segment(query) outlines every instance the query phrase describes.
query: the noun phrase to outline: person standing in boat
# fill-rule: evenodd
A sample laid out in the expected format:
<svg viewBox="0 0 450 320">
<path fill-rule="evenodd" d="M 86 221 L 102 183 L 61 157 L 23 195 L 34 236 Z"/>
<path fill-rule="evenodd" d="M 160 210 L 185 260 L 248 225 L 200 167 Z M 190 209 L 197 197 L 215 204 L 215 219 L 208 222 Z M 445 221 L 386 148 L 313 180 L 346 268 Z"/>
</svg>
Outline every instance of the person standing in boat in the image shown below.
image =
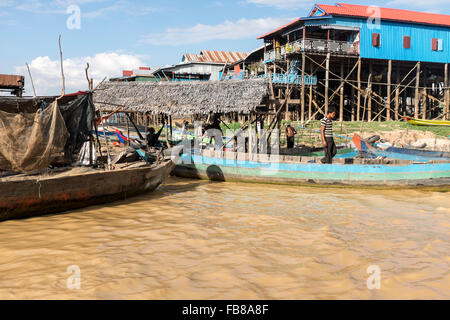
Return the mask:
<svg viewBox="0 0 450 320">
<path fill-rule="evenodd" d="M 333 121 L 331 121 L 335 118 L 336 114 L 335 109 L 331 107 L 328 111 L 326 116 L 321 120 L 321 136 L 324 148 L 325 156 L 321 161 L 321 163 L 326 164 L 331 164 L 333 158 L 337 153 L 337 149 L 334 141 L 333 134 Z"/>
<path fill-rule="evenodd" d="M 295 141 L 295 136 L 297 133 L 297 131 L 288 123 L 286 127 L 287 146 L 288 149 L 290 149 L 294 147 Z"/>
</svg>

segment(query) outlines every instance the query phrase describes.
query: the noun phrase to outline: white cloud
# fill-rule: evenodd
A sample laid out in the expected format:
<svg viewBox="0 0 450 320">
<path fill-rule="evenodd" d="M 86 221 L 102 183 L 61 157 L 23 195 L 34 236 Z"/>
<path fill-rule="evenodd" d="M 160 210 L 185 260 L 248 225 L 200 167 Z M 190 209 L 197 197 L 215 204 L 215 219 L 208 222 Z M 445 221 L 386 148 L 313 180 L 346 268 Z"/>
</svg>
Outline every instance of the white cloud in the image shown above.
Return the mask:
<svg viewBox="0 0 450 320">
<path fill-rule="evenodd" d="M 68 58 L 63 61 L 66 86 L 66 93 L 73 92 L 80 90 L 86 90 L 88 86 L 85 74 L 86 63 L 90 63 L 89 74 L 94 80 L 94 85 L 99 83 L 105 77 L 121 76 L 122 69 L 134 69 L 145 65 L 142 60 L 142 56 L 131 55 L 114 52 L 106 52 L 104 53 L 99 53 L 91 57 Z M 32 60 L 29 64 L 35 87 L 38 95 L 57 95 L 60 93 L 62 84 L 60 66 L 59 60 L 53 60 L 47 56 L 41 56 Z M 15 68 L 15 74 L 26 75 L 26 95 L 32 95 L 32 88 L 28 76 L 26 66 L 20 66 Z"/>
<path fill-rule="evenodd" d="M 265 6 L 270 6 L 275 7 L 279 9 L 286 9 L 297 8 L 308 7 L 312 7 L 313 3 L 309 0 L 246 0 L 245 2 L 249 4 L 253 4 Z"/>
<path fill-rule="evenodd" d="M 114 3 L 108 6 L 92 11 L 86 13 L 82 13 L 83 17 L 90 18 L 96 18 L 102 16 L 107 13 L 114 12 L 121 12 L 133 16 L 143 16 L 154 12 L 158 10 L 151 6 L 144 5 L 138 4 L 128 1 L 121 0 Z"/>
<path fill-rule="evenodd" d="M 247 19 L 243 18 L 235 22 L 227 21 L 217 25 L 212 25 L 198 24 L 189 28 L 169 28 L 161 33 L 155 33 L 149 34 L 142 39 L 141 42 L 156 45 L 166 45 L 175 46 L 206 42 L 212 40 L 233 40 L 250 38 L 254 38 L 294 20 L 294 18 L 275 18 Z"/>
<path fill-rule="evenodd" d="M 23 11 L 31 12 L 37 14 L 67 14 L 66 9 L 71 5 L 78 5 L 81 9 L 83 17 L 90 18 L 97 18 L 107 13 L 115 12 L 119 12 L 130 15 L 146 15 L 156 11 L 156 9 L 148 5 L 136 3 L 135 1 L 125 0 L 54 0 L 50 1 L 36 0 L 26 0 L 24 1 L 16 2 L 16 9 Z M 83 5 L 104 4 L 106 5 L 88 12 Z M 0 0 L 0 6 L 3 1 L 12 3 L 12 0 Z"/>
</svg>

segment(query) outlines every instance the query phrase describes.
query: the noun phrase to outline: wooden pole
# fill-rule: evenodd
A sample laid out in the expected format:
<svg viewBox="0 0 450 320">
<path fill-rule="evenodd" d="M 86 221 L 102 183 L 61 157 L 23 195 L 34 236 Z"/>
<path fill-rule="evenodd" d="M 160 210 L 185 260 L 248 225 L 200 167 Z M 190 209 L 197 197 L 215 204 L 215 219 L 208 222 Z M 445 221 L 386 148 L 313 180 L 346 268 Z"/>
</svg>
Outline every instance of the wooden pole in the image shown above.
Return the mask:
<svg viewBox="0 0 450 320">
<path fill-rule="evenodd" d="M 448 79 L 448 63 L 446 63 L 444 67 L 444 88 L 445 86 L 444 93 L 444 101 L 443 116 L 443 120 L 446 120 L 450 119 L 450 114 L 449 116 L 450 108 L 450 89 L 448 88 L 449 84 Z"/>
<path fill-rule="evenodd" d="M 373 67 L 372 60 L 369 65 L 369 70 L 368 87 L 368 91 L 369 91 L 367 104 L 368 108 L 368 121 L 371 122 L 372 120 L 372 81 Z"/>
<path fill-rule="evenodd" d="M 420 76 L 420 68 L 421 64 L 420 61 L 417 65 L 416 72 L 416 79 L 415 90 L 415 94 L 414 109 L 415 107 L 414 113 L 414 117 L 417 119 L 419 116 L 419 98 L 420 100 L 419 94 Z"/>
<path fill-rule="evenodd" d="M 327 53 L 326 60 L 326 71 L 325 90 L 325 114 L 329 113 L 328 112 L 329 104 L 328 90 L 329 88 L 329 73 L 330 57 L 330 53 Z"/>
<path fill-rule="evenodd" d="M 300 120 L 302 124 L 304 123 L 305 107 L 305 64 L 306 62 L 305 53 L 303 50 L 302 55 L 302 74 L 301 72 L 302 78 L 301 97 L 301 113 Z"/>
<path fill-rule="evenodd" d="M 106 129 L 105 122 L 104 122 L 102 109 L 99 107 L 97 107 L 99 111 L 100 115 L 100 117 L 103 129 L 103 133 L 105 141 L 107 153 L 107 163 L 106 170 L 110 170 L 111 168 L 111 158 L 109 149 L 108 140 L 106 134 Z"/>
<path fill-rule="evenodd" d="M 30 69 L 28 63 L 26 63 L 26 66 L 29 74 L 31 85 L 32 83 L 33 95 L 35 97 L 37 96 L 36 93 L 35 87 L 33 81 Z"/>
<path fill-rule="evenodd" d="M 288 121 L 289 121 L 290 117 L 289 112 L 289 102 L 290 94 L 288 95 L 289 84 L 287 84 L 287 86 L 285 90 L 286 107 L 285 120 Z M 289 61 L 287 58 L 286 63 L 286 76 L 288 75 L 289 69 Z"/>
<path fill-rule="evenodd" d="M 428 100 L 426 87 L 427 83 L 427 81 L 426 77 L 427 71 L 426 66 L 424 66 L 423 71 L 423 87 L 422 92 L 423 100 L 423 104 L 422 119 L 425 120 L 427 119 L 427 100 Z"/>
<path fill-rule="evenodd" d="M 396 86 L 395 91 L 395 120 L 399 120 L 399 96 L 400 91 L 399 86 Z M 397 62 L 396 71 L 396 83 L 399 84 L 400 80 L 400 68 L 398 63 Z"/>
<path fill-rule="evenodd" d="M 352 122 L 355 121 L 355 99 L 354 101 L 355 93 L 355 89 L 352 85 L 351 90 L 352 103 L 351 110 L 351 120 Z"/>
<path fill-rule="evenodd" d="M 388 65 L 387 84 L 387 100 L 386 117 L 386 121 L 392 120 L 391 119 L 391 85 L 392 67 L 392 60 L 388 60 Z"/>
<path fill-rule="evenodd" d="M 360 119 L 361 98 L 361 58 L 359 58 L 358 62 L 357 81 L 357 89 L 358 87 L 357 94 L 357 104 L 356 117 L 356 121 L 359 121 Z"/>
<path fill-rule="evenodd" d="M 339 121 L 341 122 L 343 121 L 344 105 L 344 82 L 345 81 L 341 80 L 340 93 L 340 102 L 339 117 Z M 341 61 L 340 70 L 340 75 L 343 80 L 344 77 L 344 65 Z"/>
<path fill-rule="evenodd" d="M 62 78 L 62 86 L 61 95 L 62 97 L 65 93 L 65 80 L 63 66 L 63 56 L 61 46 L 61 35 L 59 35 L 58 41 L 60 57 L 60 63 Z"/>
<path fill-rule="evenodd" d="M 308 114 L 308 120 L 311 120 L 312 112 L 312 97 L 313 91 L 312 93 L 313 87 L 311 83 L 309 86 L 309 97 Z M 313 66 L 310 62 L 310 75 L 313 76 Z"/>
</svg>

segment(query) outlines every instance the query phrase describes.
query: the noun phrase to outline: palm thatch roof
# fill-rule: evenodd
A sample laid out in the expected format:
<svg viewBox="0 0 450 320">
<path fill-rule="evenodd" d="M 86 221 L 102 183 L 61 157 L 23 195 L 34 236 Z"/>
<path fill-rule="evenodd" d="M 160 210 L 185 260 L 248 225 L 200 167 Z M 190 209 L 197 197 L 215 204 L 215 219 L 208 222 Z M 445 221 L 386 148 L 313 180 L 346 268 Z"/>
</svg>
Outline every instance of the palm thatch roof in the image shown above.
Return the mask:
<svg viewBox="0 0 450 320">
<path fill-rule="evenodd" d="M 268 96 L 269 88 L 266 79 L 252 79 L 250 80 L 237 80 L 210 82 L 201 82 L 197 81 L 185 82 L 105 82 L 98 87 L 94 94 L 94 103 L 105 110 L 110 110 L 117 106 L 125 106 L 121 111 L 145 112 L 156 114 L 163 114 L 181 116 L 200 114 L 237 112 L 247 114 L 254 110 Z"/>
</svg>

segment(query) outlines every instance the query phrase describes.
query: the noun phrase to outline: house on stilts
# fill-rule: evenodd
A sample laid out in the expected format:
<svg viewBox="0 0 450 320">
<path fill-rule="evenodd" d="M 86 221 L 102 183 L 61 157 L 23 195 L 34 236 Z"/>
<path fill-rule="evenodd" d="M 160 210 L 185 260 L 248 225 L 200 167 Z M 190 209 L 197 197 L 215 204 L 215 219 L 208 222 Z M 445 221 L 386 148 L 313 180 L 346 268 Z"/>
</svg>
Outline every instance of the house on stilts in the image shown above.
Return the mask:
<svg viewBox="0 0 450 320">
<path fill-rule="evenodd" d="M 307 17 L 299 18 L 288 24 L 259 37 L 264 41 L 264 54 L 265 76 L 269 78 L 272 88 L 270 101 L 285 101 L 285 118 L 303 121 L 320 117 L 332 104 L 339 112 L 339 120 L 368 121 L 397 120 L 407 115 L 425 119 L 450 119 L 449 104 L 450 98 L 448 78 L 448 65 L 450 61 L 450 15 L 417 12 L 399 9 L 393 9 L 339 3 L 335 5 L 326 5 L 316 4 Z"/>
</svg>

